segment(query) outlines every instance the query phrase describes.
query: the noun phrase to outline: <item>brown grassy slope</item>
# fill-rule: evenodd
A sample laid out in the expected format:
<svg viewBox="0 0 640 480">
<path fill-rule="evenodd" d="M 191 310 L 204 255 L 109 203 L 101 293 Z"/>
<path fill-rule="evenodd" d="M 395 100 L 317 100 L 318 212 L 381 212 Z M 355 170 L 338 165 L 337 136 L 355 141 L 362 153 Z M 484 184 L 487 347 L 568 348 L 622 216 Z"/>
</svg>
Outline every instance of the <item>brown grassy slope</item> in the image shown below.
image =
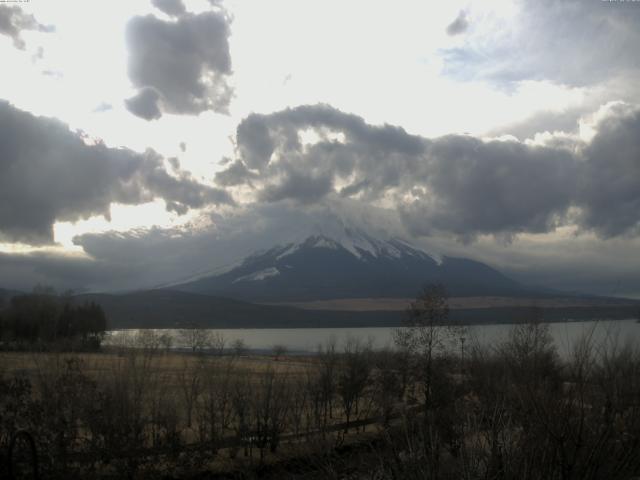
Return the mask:
<svg viewBox="0 0 640 480">
<path fill-rule="evenodd" d="M 608 306 L 623 306 L 639 304 L 633 300 L 623 299 L 588 297 L 556 297 L 546 298 L 524 297 L 514 297 L 479 296 L 475 297 L 451 297 L 448 302 L 451 309 L 472 309 L 518 307 L 529 307 L 552 308 Z M 343 311 L 404 311 L 413 299 L 407 298 L 348 298 L 346 299 L 338 299 L 303 302 L 279 303 L 269 305 L 290 306 L 310 310 Z"/>
</svg>

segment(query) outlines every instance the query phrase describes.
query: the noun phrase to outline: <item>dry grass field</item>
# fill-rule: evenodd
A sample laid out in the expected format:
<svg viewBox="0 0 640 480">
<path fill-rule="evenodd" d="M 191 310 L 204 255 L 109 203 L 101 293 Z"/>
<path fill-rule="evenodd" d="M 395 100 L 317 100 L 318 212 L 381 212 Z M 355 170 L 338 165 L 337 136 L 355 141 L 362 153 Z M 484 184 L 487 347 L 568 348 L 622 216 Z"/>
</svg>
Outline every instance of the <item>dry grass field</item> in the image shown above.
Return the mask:
<svg viewBox="0 0 640 480">
<path fill-rule="evenodd" d="M 205 368 L 218 368 L 231 362 L 237 368 L 255 375 L 262 373 L 273 368 L 276 372 L 296 375 L 303 375 L 318 362 L 315 356 L 285 356 L 277 358 L 272 355 L 248 355 L 236 357 L 229 356 L 197 355 L 182 353 L 163 352 L 152 356 L 151 368 L 157 372 L 161 372 L 168 379 L 175 379 L 182 370 L 200 366 Z M 96 380 L 122 369 L 124 364 L 130 360 L 128 353 L 113 351 L 109 352 L 73 353 L 66 352 L 60 353 L 38 352 L 0 352 L 0 372 L 9 375 L 21 374 L 34 379 L 45 370 L 51 370 L 61 366 L 69 360 L 73 359 L 81 362 L 85 373 Z"/>
<path fill-rule="evenodd" d="M 609 306 L 622 306 L 637 305 L 637 302 L 623 299 L 606 298 L 554 297 L 550 298 L 522 297 L 477 296 L 473 297 L 450 297 L 447 302 L 450 309 L 454 310 L 461 309 L 473 309 L 519 307 L 555 308 Z M 344 299 L 322 300 L 303 302 L 270 303 L 271 305 L 290 306 L 311 310 L 346 311 L 404 311 L 414 299 L 410 298 L 346 298 Z"/>
<path fill-rule="evenodd" d="M 5 423 L 5 430 L 27 428 L 50 460 L 47 466 L 50 475 L 62 475 L 66 468 L 85 474 L 106 475 L 132 471 L 143 477 L 166 463 L 167 467 L 179 471 L 228 471 L 264 468 L 313 451 L 324 451 L 362 438 L 364 428 L 346 430 L 341 426 L 347 419 L 337 397 L 337 355 L 330 353 L 330 379 L 323 380 L 323 360 L 321 356 L 227 355 L 198 354 L 128 348 L 94 353 L 0 352 L 0 377 L 10 391 L 14 385 L 29 385 L 23 392 L 12 392 L 24 418 Z M 360 390 L 360 411 L 349 413 L 349 421 L 354 422 L 373 414 L 370 400 L 364 403 L 364 384 Z M 63 470 L 56 458 L 66 458 Z M 132 451 L 138 458 L 132 462 Z"/>
</svg>

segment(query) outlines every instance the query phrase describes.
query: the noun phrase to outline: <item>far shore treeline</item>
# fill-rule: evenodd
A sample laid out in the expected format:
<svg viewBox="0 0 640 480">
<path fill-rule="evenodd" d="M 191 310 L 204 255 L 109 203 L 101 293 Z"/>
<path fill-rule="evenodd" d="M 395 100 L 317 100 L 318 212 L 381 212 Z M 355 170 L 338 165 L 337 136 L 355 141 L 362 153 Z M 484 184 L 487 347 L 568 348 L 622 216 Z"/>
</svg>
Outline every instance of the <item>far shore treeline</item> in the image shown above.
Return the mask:
<svg viewBox="0 0 640 480">
<path fill-rule="evenodd" d="M 30 349 L 37 345 L 47 349 L 55 345 L 66 349 L 81 350 L 94 350 L 99 348 L 107 328 L 107 319 L 102 307 L 94 302 L 76 302 L 70 293 L 59 295 L 52 289 L 47 287 L 35 287 L 32 293 L 15 296 L 0 306 L 0 349 Z"/>
</svg>

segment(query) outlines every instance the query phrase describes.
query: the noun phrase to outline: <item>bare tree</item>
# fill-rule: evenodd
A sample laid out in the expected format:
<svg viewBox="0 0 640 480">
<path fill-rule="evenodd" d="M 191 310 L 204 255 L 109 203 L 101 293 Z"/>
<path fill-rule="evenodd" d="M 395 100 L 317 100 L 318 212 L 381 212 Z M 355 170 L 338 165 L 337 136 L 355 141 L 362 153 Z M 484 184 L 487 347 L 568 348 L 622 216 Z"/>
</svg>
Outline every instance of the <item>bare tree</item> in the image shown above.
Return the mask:
<svg viewBox="0 0 640 480">
<path fill-rule="evenodd" d="M 211 347 L 213 343 L 213 336 L 210 330 L 201 327 L 194 324 L 191 327 L 180 330 L 179 334 L 182 344 L 186 347 L 191 349 L 192 353 L 201 353 L 206 349 Z"/>
<path fill-rule="evenodd" d="M 217 331 L 211 334 L 210 343 L 211 347 L 212 347 L 215 354 L 220 356 L 224 354 L 224 350 L 227 342 L 227 340 L 221 332 Z"/>
<path fill-rule="evenodd" d="M 237 339 L 233 341 L 231 346 L 233 350 L 235 356 L 241 356 L 245 355 L 248 348 L 244 340 L 240 338 Z"/>
<path fill-rule="evenodd" d="M 394 331 L 394 340 L 401 351 L 406 351 L 409 355 L 409 359 L 415 361 L 413 370 L 417 384 L 421 387 L 423 398 L 423 411 L 421 424 L 411 417 L 405 420 L 417 430 L 419 442 L 417 443 L 428 467 L 428 478 L 438 478 L 440 469 L 443 443 L 441 436 L 441 429 L 438 408 L 439 401 L 435 394 L 435 385 L 442 386 L 443 374 L 437 371 L 435 366 L 437 358 L 444 352 L 447 340 L 451 338 L 452 331 L 447 328 L 449 310 L 447 293 L 442 285 L 430 285 L 425 287 L 415 300 L 408 307 L 403 327 Z"/>
<path fill-rule="evenodd" d="M 142 329 L 137 332 L 135 339 L 135 343 L 138 348 L 141 348 L 151 353 L 155 353 L 159 349 L 161 344 L 160 340 L 160 336 L 156 330 L 150 329 Z"/>
<path fill-rule="evenodd" d="M 186 416 L 186 422 L 188 428 L 192 426 L 193 411 L 203 388 L 204 364 L 200 359 L 193 363 L 191 358 L 184 356 L 182 366 L 178 373 L 178 382 L 183 396 Z"/>
<path fill-rule="evenodd" d="M 302 423 L 308 413 L 309 407 L 309 389 L 308 389 L 304 378 L 291 378 L 290 395 L 289 423 L 293 428 L 293 433 L 298 436 L 302 430 Z M 307 420 L 307 428 L 311 422 Z"/>
<path fill-rule="evenodd" d="M 446 329 L 449 311 L 447 293 L 442 285 L 431 285 L 425 287 L 415 301 L 411 302 L 407 310 L 403 327 L 398 329 L 394 333 L 394 341 L 401 351 L 405 351 L 418 360 L 417 375 L 423 389 L 424 403 L 426 409 L 430 408 L 432 393 L 433 368 L 435 356 L 442 352 L 445 346 L 445 340 L 450 337 L 451 331 Z"/>
<path fill-rule="evenodd" d="M 203 388 L 202 401 L 198 403 L 200 440 L 209 442 L 212 446 L 214 451 L 217 450 L 218 443 L 230 428 L 233 418 L 232 402 L 234 378 L 237 374 L 232 358 L 228 356 L 228 360 L 223 359 L 212 363 L 203 373 Z"/>
<path fill-rule="evenodd" d="M 260 376 L 260 380 L 253 392 L 254 431 L 257 445 L 260 451 L 260 459 L 263 460 L 265 448 L 269 446 L 271 452 L 275 453 L 279 444 L 281 435 L 285 429 L 288 410 L 290 402 L 288 380 L 287 375 L 282 373 L 278 374 L 270 367 Z"/>
<path fill-rule="evenodd" d="M 534 306 L 529 312 L 524 322 L 517 324 L 511 328 L 506 342 L 500 347 L 510 369 L 514 372 L 514 380 L 520 384 L 527 382 L 536 382 L 549 380 L 557 369 L 558 355 L 550 330 L 549 324 L 542 322 L 541 311 Z"/>
<path fill-rule="evenodd" d="M 373 354 L 373 365 L 374 369 L 373 382 L 373 398 L 379 413 L 383 418 L 383 426 L 388 427 L 395 408 L 398 397 L 402 398 L 402 393 L 398 394 L 402 387 L 402 370 L 397 368 L 396 353 L 388 349 L 384 349 Z"/>
<path fill-rule="evenodd" d="M 348 431 L 353 412 L 358 413 L 358 402 L 369 382 L 371 369 L 370 361 L 369 348 L 362 345 L 360 341 L 353 338 L 347 340 L 344 348 L 343 361 L 338 375 L 337 390 L 342 401 L 344 413 L 346 418 L 345 433 Z"/>
<path fill-rule="evenodd" d="M 282 356 L 286 355 L 287 351 L 287 347 L 283 344 L 274 344 L 272 348 L 273 353 L 275 362 L 276 361 L 278 361 Z"/>
<path fill-rule="evenodd" d="M 233 425 L 238 442 L 244 446 L 244 456 L 250 456 L 252 447 L 251 437 L 252 411 L 252 388 L 249 377 L 249 372 L 245 370 L 239 370 L 234 378 L 233 387 L 231 398 L 232 409 L 234 418 Z M 232 448 L 229 453 L 233 459 L 236 454 L 236 448 Z"/>
<path fill-rule="evenodd" d="M 165 352 L 169 352 L 171 349 L 173 342 L 173 338 L 170 333 L 169 333 L 165 331 L 159 336 L 159 342 L 161 346 L 164 350 Z"/>
<path fill-rule="evenodd" d="M 332 418 L 333 402 L 333 398 L 336 392 L 336 378 L 338 362 L 338 356 L 336 350 L 336 341 L 333 337 L 327 340 L 324 346 L 320 345 L 318 348 L 318 353 L 320 364 L 319 375 L 317 379 L 319 389 L 322 414 L 321 428 L 324 432 L 327 426 L 329 418 Z"/>
</svg>

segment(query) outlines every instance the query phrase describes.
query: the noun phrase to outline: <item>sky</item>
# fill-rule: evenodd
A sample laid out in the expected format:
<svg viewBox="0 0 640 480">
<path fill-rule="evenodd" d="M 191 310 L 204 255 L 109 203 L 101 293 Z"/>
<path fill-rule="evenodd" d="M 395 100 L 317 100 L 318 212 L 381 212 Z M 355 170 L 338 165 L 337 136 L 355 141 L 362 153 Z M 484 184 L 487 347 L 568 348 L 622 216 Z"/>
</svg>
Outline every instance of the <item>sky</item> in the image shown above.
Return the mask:
<svg viewBox="0 0 640 480">
<path fill-rule="evenodd" d="M 165 285 L 225 268 L 255 250 L 282 243 L 328 225 L 349 225 L 381 235 L 401 237 L 436 253 L 482 260 L 524 283 L 583 293 L 640 297 L 640 55 L 640 2 L 591 0 L 403 1 L 274 0 L 269 2 L 230 0 L 131 0 L 123 3 L 88 0 L 0 2 L 0 287 L 26 289 L 38 283 L 84 291 L 119 291 Z"/>
</svg>

